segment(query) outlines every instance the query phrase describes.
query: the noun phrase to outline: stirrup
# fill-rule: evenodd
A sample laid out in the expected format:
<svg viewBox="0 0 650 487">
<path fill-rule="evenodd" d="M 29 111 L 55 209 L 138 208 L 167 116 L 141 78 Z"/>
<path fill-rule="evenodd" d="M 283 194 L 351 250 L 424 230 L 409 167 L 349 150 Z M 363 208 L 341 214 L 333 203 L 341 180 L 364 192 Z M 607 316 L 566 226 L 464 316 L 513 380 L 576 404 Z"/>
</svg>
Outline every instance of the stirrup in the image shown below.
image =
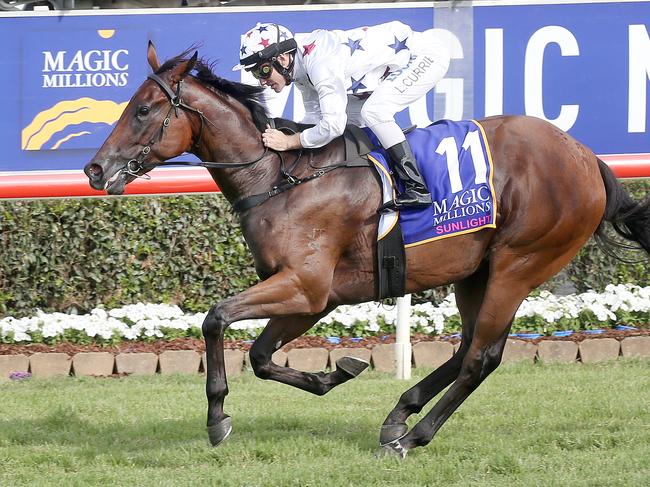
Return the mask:
<svg viewBox="0 0 650 487">
<path fill-rule="evenodd" d="M 432 201 L 430 193 L 425 194 L 421 193 L 415 193 L 423 198 L 420 199 L 416 198 L 413 200 L 407 202 L 399 201 L 400 196 L 404 196 L 405 194 L 400 195 L 396 198 L 381 205 L 377 212 L 381 214 L 406 209 L 411 209 L 424 208 L 431 205 Z"/>
<path fill-rule="evenodd" d="M 389 201 L 381 205 L 377 211 L 378 214 L 385 214 L 397 211 L 399 211 L 399 209 L 394 199 Z"/>
</svg>

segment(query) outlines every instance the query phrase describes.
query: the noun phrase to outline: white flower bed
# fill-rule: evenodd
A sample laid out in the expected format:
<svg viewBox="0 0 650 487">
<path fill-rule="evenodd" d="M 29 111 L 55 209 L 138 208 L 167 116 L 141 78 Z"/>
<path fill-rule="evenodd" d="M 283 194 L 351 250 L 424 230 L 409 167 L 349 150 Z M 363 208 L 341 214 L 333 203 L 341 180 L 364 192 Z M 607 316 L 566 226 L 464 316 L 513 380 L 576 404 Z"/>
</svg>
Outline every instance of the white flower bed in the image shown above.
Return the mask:
<svg viewBox="0 0 650 487">
<path fill-rule="evenodd" d="M 38 312 L 35 316 L 22 318 L 7 317 L 0 320 L 0 343 L 28 343 L 69 341 L 79 343 L 110 343 L 123 340 L 173 339 L 179 337 L 200 337 L 205 313 L 186 314 L 177 306 L 161 304 L 144 304 L 140 303 L 110 310 L 94 309 L 89 315 L 74 315 Z M 650 323 L 650 287 L 643 288 L 633 285 L 609 285 L 604 293 L 589 292 L 577 295 L 557 296 L 543 291 L 539 296 L 527 298 L 517 312 L 513 331 L 536 331 L 544 333 L 566 329 L 578 330 L 619 324 L 630 325 Z M 396 308 L 373 302 L 359 305 L 340 307 L 319 322 L 314 330 L 316 334 L 327 336 L 361 336 L 393 331 L 396 317 Z M 459 330 L 460 319 L 453 294 L 449 294 L 438 306 L 422 304 L 412 306 L 412 331 L 431 334 L 451 333 Z M 248 320 L 233 323 L 229 328 L 227 337 L 251 339 L 258 335 L 268 320 Z"/>
</svg>

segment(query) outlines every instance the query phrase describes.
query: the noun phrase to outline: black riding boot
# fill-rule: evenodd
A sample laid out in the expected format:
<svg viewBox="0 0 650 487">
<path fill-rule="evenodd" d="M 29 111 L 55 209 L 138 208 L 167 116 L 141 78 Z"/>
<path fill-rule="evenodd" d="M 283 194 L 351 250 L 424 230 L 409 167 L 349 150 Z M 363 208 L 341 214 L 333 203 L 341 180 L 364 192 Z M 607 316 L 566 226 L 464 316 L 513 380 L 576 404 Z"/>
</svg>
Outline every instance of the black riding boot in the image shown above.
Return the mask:
<svg viewBox="0 0 650 487">
<path fill-rule="evenodd" d="M 390 158 L 391 167 L 404 184 L 405 190 L 392 201 L 388 202 L 381 207 L 379 211 L 390 210 L 400 210 L 406 208 L 416 208 L 428 206 L 432 204 L 432 199 L 429 191 L 426 187 L 422 176 L 419 171 L 415 158 L 409 144 L 406 140 L 386 149 Z"/>
</svg>

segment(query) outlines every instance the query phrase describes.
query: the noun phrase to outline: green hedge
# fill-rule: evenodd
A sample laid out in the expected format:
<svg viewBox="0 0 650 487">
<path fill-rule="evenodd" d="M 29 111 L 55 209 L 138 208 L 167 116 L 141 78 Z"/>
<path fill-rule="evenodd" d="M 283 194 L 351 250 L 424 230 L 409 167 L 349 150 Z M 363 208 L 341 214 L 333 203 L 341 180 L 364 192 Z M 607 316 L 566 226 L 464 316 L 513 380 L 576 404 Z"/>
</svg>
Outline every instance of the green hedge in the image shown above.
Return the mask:
<svg viewBox="0 0 650 487">
<path fill-rule="evenodd" d="M 135 302 L 163 302 L 177 304 L 189 312 L 204 311 L 211 305 L 257 282 L 250 255 L 242 238 L 237 219 L 222 196 L 214 195 L 19 201 L 0 201 L 0 234 L 2 249 L 0 264 L 0 316 L 23 316 L 32 314 L 36 310 L 84 313 L 99 305 L 111 308 Z M 582 291 L 592 288 L 600 291 L 609 283 L 633 282 L 643 286 L 650 285 L 647 260 L 635 265 L 624 264 L 603 253 L 591 241 L 568 268 L 545 287 L 553 292 L 560 288 Z M 650 191 L 650 181 L 625 182 L 629 191 L 638 199 Z M 414 301 L 435 300 L 449 291 L 445 288 L 437 292 L 426 292 L 416 296 Z"/>
<path fill-rule="evenodd" d="M 0 315 L 26 315 L 38 308 L 45 311 L 86 312 L 102 303 L 108 308 L 136 302 L 163 302 L 180 304 L 186 311 L 203 311 L 221 299 L 256 282 L 251 260 L 236 221 L 222 195 L 210 195 L 175 197 L 142 197 L 25 201 L 7 201 L 0 203 L 1 235 L 3 252 L 0 264 Z"/>
</svg>

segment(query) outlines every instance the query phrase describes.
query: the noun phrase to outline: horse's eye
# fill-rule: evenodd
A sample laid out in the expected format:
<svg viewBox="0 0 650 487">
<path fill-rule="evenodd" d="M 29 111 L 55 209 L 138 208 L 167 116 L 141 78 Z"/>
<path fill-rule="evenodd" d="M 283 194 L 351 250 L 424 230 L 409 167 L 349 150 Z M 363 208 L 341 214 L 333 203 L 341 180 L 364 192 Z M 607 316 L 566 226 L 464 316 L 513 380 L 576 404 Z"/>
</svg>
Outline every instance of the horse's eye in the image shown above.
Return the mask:
<svg viewBox="0 0 650 487">
<path fill-rule="evenodd" d="M 138 106 L 137 111 L 137 115 L 140 116 L 144 116 L 148 115 L 150 111 L 150 107 L 145 105 L 140 105 L 142 106 Z"/>
</svg>

